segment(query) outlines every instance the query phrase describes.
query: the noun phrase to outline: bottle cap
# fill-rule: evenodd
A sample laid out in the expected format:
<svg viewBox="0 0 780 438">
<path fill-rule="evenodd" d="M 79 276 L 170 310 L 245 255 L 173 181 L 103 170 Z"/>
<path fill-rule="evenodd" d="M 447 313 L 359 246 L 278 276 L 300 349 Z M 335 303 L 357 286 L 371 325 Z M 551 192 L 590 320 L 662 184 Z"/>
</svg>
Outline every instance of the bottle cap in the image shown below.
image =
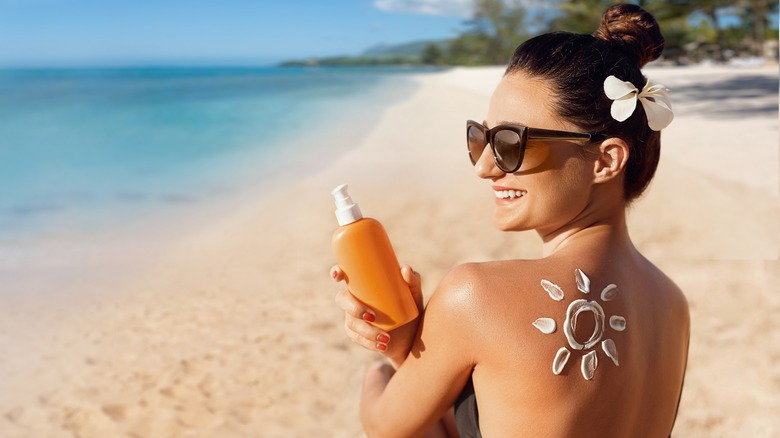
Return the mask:
<svg viewBox="0 0 780 438">
<path fill-rule="evenodd" d="M 331 193 L 335 197 L 336 208 L 335 212 L 339 225 L 342 226 L 352 223 L 363 218 L 363 216 L 357 204 L 353 202 L 348 193 L 348 188 L 347 184 L 342 184 L 333 189 Z"/>
</svg>

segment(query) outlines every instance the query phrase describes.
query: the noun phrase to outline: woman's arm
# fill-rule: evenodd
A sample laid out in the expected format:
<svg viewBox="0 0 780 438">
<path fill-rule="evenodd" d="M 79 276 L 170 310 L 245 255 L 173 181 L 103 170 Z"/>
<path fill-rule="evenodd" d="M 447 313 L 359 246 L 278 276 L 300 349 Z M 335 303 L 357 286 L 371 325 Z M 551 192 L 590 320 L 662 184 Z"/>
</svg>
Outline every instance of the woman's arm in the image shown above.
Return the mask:
<svg viewBox="0 0 780 438">
<path fill-rule="evenodd" d="M 375 400 L 379 398 L 390 380 L 396 371 L 390 364 L 383 360 L 379 360 L 373 364 L 367 369 L 363 384 L 363 390 L 362 401 Z M 440 420 L 429 430 L 424 435 L 425 438 L 459 438 L 459 434 L 455 423 L 454 414 L 454 408 L 450 408 Z"/>
<path fill-rule="evenodd" d="M 379 365 L 370 368 L 366 375 L 361 401 L 361 420 L 368 437 L 396 436 L 400 437 L 423 436 L 450 412 L 453 404 L 469 377 L 476 363 L 479 350 L 475 337 L 474 295 L 472 270 L 465 267 L 459 267 L 449 273 L 432 297 L 422 317 L 410 353 L 393 375 L 391 367 Z"/>
</svg>

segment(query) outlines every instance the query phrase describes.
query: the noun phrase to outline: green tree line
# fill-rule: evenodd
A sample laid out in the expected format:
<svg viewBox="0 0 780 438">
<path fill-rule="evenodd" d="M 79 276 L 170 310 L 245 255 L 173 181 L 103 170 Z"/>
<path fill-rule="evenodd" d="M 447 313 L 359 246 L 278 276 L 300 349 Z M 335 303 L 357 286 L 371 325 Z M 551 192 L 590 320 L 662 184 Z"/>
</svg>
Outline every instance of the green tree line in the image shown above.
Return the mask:
<svg viewBox="0 0 780 438">
<path fill-rule="evenodd" d="M 666 39 L 665 58 L 670 59 L 691 58 L 696 61 L 709 56 L 723 61 L 728 55 L 764 55 L 765 40 L 777 40 L 777 22 L 769 19 L 778 12 L 778 3 L 770 0 L 641 0 L 634 2 L 652 13 L 658 21 Z M 514 1 L 490 0 L 475 0 L 473 18 L 465 23 L 466 30 L 443 46 L 432 43 L 425 47 L 421 56 L 422 64 L 455 65 L 504 64 L 516 46 L 532 35 L 527 33 L 526 12 L 520 3 Z M 603 12 L 607 7 L 621 1 L 599 0 L 562 0 L 557 3 L 557 14 L 550 19 L 543 31 L 561 30 L 578 33 L 591 33 L 597 29 Z"/>
<path fill-rule="evenodd" d="M 472 17 L 465 21 L 460 35 L 448 40 L 431 42 L 423 46 L 420 53 L 414 54 L 349 57 L 342 57 L 318 60 L 313 63 L 328 65 L 387 65 L 391 64 L 456 65 L 482 65 L 505 64 L 516 46 L 533 35 L 529 31 L 529 18 L 536 21 L 534 28 L 542 32 L 561 30 L 578 33 L 592 33 L 598 28 L 603 10 L 612 4 L 625 2 L 609 0 L 560 0 L 555 3 L 556 12 L 546 17 L 530 17 L 519 0 L 474 0 Z M 738 55 L 765 55 L 766 40 L 778 41 L 777 21 L 778 3 L 771 0 L 640 0 L 631 2 L 639 5 L 653 14 L 659 22 L 666 41 L 665 59 L 699 61 L 707 57 L 721 60 Z M 288 65 L 301 65 L 299 61 Z"/>
</svg>

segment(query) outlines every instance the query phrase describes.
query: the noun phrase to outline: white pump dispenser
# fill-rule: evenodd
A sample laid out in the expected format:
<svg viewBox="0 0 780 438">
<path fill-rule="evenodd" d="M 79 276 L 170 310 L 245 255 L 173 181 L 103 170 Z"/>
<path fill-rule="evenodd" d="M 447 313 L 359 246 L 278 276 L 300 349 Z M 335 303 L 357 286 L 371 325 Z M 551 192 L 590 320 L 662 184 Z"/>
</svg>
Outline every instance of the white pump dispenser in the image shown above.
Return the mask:
<svg viewBox="0 0 780 438">
<path fill-rule="evenodd" d="M 339 226 L 343 226 L 357 221 L 363 218 L 363 216 L 357 204 L 353 202 L 348 192 L 348 184 L 342 184 L 333 189 L 331 193 L 334 196 L 337 208 L 335 212 Z"/>
</svg>

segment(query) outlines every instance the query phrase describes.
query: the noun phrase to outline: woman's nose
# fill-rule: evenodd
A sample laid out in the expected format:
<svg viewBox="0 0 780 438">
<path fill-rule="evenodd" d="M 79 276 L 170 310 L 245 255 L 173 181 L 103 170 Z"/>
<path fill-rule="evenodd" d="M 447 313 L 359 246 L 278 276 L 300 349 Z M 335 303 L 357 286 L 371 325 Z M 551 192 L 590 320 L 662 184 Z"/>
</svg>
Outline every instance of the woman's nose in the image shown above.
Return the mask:
<svg viewBox="0 0 780 438">
<path fill-rule="evenodd" d="M 489 143 L 483 150 L 481 155 L 475 165 L 475 173 L 481 178 L 489 178 L 500 177 L 504 172 L 498 168 L 495 162 L 490 145 Z"/>
</svg>

